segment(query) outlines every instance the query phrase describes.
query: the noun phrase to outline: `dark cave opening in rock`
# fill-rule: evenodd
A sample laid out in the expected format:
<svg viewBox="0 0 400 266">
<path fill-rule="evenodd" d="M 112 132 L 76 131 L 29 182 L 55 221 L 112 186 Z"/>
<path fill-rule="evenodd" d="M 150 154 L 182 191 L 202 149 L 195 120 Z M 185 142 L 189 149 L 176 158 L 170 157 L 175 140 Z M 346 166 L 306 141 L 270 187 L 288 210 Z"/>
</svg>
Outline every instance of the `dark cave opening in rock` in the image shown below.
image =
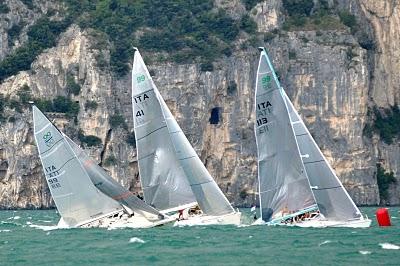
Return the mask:
<svg viewBox="0 0 400 266">
<path fill-rule="evenodd" d="M 219 107 L 213 107 L 211 111 L 211 115 L 209 121 L 210 124 L 218 124 L 220 121 L 221 120 L 220 117 L 221 108 Z"/>
</svg>

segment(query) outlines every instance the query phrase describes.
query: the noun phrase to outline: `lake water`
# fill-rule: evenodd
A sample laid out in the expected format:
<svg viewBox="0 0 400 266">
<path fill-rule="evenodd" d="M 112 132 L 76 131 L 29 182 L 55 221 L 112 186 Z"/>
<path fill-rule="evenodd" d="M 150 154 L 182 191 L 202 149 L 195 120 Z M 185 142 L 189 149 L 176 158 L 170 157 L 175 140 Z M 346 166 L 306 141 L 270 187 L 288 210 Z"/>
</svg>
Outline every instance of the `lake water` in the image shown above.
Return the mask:
<svg viewBox="0 0 400 266">
<path fill-rule="evenodd" d="M 377 226 L 374 215 L 376 208 L 361 208 L 373 221 L 372 227 L 368 229 L 334 228 L 323 228 L 317 229 L 277 226 L 273 227 L 263 226 L 217 226 L 173 227 L 169 225 L 150 229 L 119 229 L 115 230 L 97 229 L 69 229 L 46 231 L 31 226 L 40 225 L 48 226 L 57 224 L 59 218 L 55 210 L 25 211 L 0 211 L 0 265 L 164 265 L 362 265 L 400 265 L 400 208 L 389 208 L 394 226 L 382 229 Z M 245 222 L 250 223 L 251 219 L 250 209 L 243 209 Z"/>
</svg>

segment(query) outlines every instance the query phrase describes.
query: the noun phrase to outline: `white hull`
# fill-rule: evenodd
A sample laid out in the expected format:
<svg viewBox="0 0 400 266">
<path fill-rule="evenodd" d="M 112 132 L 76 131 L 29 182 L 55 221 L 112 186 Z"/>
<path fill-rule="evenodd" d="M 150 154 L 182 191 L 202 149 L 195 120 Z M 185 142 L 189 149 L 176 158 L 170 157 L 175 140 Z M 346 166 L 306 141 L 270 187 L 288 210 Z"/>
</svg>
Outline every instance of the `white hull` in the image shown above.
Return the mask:
<svg viewBox="0 0 400 266">
<path fill-rule="evenodd" d="M 372 221 L 369 219 L 364 219 L 349 221 L 336 221 L 322 220 L 317 219 L 313 220 L 303 221 L 301 222 L 296 224 L 292 224 L 295 226 L 302 227 L 312 227 L 316 228 L 333 227 L 337 227 L 358 228 L 366 228 L 370 227 Z"/>
<path fill-rule="evenodd" d="M 105 217 L 76 226 L 76 228 L 106 228 L 110 229 L 125 228 L 149 228 L 159 226 L 170 222 L 175 221 L 175 218 L 167 216 L 165 219 L 161 220 L 155 219 L 157 220 L 152 221 L 145 217 L 141 215 L 137 214 L 133 216 L 129 217 L 125 214 L 116 217 L 110 216 Z M 62 229 L 71 228 L 64 221 L 62 217 L 58 224 L 54 229 Z"/>
<path fill-rule="evenodd" d="M 229 214 L 220 216 L 209 216 L 205 215 L 193 216 L 189 217 L 189 219 L 185 220 L 176 221 L 174 225 L 175 226 L 185 226 L 206 225 L 239 225 L 241 220 L 241 213 L 239 212 L 234 212 Z"/>
<path fill-rule="evenodd" d="M 319 218 L 315 219 L 303 221 L 296 223 L 289 224 L 281 223 L 272 223 L 264 222 L 261 218 L 257 220 L 251 225 L 255 225 L 284 226 L 293 226 L 309 228 L 309 227 L 314 228 L 336 227 L 359 228 L 366 228 L 370 227 L 371 223 L 371 220 L 367 218 L 359 219 L 361 220 L 345 221 L 334 221 L 318 219 Z"/>
</svg>

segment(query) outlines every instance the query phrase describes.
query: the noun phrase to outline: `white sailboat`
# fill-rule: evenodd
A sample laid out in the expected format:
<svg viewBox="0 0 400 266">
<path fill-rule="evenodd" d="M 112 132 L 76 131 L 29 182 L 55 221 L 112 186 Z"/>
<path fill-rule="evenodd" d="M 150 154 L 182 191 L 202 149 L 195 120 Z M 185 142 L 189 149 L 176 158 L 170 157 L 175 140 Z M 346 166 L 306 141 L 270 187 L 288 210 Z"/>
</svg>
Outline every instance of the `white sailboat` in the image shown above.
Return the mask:
<svg viewBox="0 0 400 266">
<path fill-rule="evenodd" d="M 104 183 L 111 183 L 112 177 L 105 177 L 106 174 L 100 171 L 98 166 L 87 157 L 81 149 L 61 132 L 56 128 L 37 107 L 33 106 L 34 135 L 47 182 L 53 199 L 60 214 L 61 218 L 58 224 L 58 228 L 96 227 L 123 227 L 142 228 L 151 227 L 168 222 L 168 217 L 161 215 L 158 211 L 142 202 L 138 199 L 124 200 L 129 197 L 120 185 L 113 184 L 113 187 Z M 120 196 L 113 194 L 108 194 L 117 192 L 118 185 L 122 188 L 122 192 Z M 92 181 L 103 184 L 96 187 Z M 128 207 L 120 203 L 121 202 L 125 203 Z"/>
<path fill-rule="evenodd" d="M 260 48 L 261 52 L 257 73 L 255 110 L 256 114 L 255 132 L 258 155 L 258 171 L 261 217 L 256 223 L 265 223 L 270 225 L 281 224 L 287 224 L 305 227 L 370 227 L 371 219 L 364 218 L 323 155 L 288 97 L 280 85 L 272 65 L 264 48 Z"/>
<path fill-rule="evenodd" d="M 240 224 L 241 212 L 236 212 L 232 207 L 199 158 L 169 110 L 153 81 L 139 52 L 135 50 L 134 60 L 132 72 L 132 98 L 134 126 L 138 158 L 139 172 L 144 193 L 145 201 L 163 212 L 185 209 L 189 206 L 199 205 L 203 215 L 194 216 L 189 219 L 178 221 L 176 225 L 213 224 Z"/>
</svg>

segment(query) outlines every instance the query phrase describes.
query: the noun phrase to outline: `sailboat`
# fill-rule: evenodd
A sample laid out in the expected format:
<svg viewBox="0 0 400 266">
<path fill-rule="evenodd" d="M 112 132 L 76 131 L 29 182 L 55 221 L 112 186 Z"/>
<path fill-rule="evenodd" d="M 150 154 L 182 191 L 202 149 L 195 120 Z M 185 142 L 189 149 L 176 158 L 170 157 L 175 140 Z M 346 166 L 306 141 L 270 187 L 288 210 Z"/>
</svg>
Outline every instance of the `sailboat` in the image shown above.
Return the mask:
<svg viewBox="0 0 400 266">
<path fill-rule="evenodd" d="M 261 217 L 256 223 L 265 223 L 269 225 L 286 224 L 307 227 L 369 227 L 371 223 L 370 219 L 364 217 L 347 192 L 322 153 L 290 100 L 281 86 L 264 47 L 260 47 L 261 53 L 257 73 L 255 110 L 256 116 L 255 129 L 258 157 L 259 198 L 260 202 Z"/>
<path fill-rule="evenodd" d="M 166 217 L 153 208 L 140 201 L 127 191 L 109 176 L 98 166 L 71 140 L 67 137 L 53 124 L 47 118 L 37 107 L 33 105 L 34 134 L 44 172 L 51 194 L 61 218 L 58 224 L 58 228 L 112 227 L 122 227 L 143 228 L 156 226 L 170 221 Z"/>
<path fill-rule="evenodd" d="M 214 224 L 240 224 L 241 213 L 234 210 L 201 161 L 174 118 L 154 83 L 138 50 L 135 48 L 134 60 L 132 71 L 132 101 L 135 135 L 140 179 L 143 188 L 145 201 L 164 213 L 185 209 L 191 206 L 198 205 L 202 211 L 202 215 L 198 215 L 185 220 L 178 221 L 175 225 Z"/>
</svg>

